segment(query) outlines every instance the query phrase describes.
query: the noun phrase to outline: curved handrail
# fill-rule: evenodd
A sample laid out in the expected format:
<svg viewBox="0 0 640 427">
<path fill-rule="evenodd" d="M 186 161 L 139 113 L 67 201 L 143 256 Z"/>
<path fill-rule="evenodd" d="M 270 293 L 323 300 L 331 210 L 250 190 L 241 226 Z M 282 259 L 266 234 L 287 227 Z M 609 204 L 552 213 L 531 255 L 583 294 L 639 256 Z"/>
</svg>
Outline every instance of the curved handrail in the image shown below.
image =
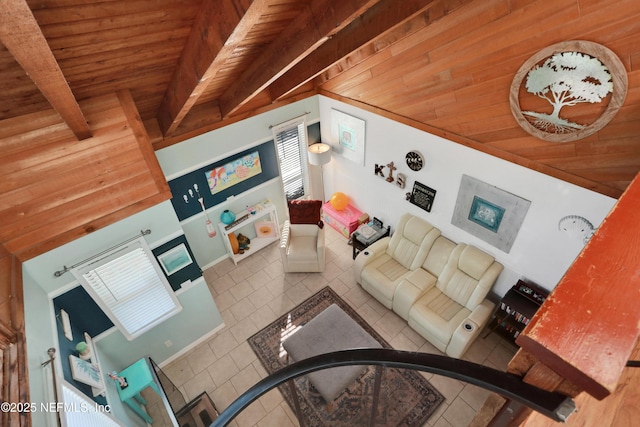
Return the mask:
<svg viewBox="0 0 640 427">
<path fill-rule="evenodd" d="M 461 380 L 497 393 L 505 397 L 519 402 L 557 421 L 566 421 L 569 415 L 575 411 L 575 404 L 572 399 L 563 395 L 543 390 L 523 382 L 521 377 L 468 361 L 437 355 L 388 349 L 352 349 L 323 354 L 293 363 L 273 373 L 250 388 L 227 407 L 211 425 L 211 427 L 225 426 L 243 410 L 258 398 L 272 389 L 287 381 L 312 372 L 329 368 L 352 365 L 374 365 L 423 371 Z"/>
</svg>

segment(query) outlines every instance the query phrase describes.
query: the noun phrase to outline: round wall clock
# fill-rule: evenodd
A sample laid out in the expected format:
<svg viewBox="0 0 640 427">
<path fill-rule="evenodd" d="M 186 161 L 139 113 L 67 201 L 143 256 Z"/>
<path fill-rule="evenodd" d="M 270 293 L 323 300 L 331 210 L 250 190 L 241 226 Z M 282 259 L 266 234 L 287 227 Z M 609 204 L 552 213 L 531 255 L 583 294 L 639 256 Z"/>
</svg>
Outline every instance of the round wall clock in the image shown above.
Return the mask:
<svg viewBox="0 0 640 427">
<path fill-rule="evenodd" d="M 406 156 L 406 161 L 407 165 L 411 170 L 416 171 L 421 170 L 424 165 L 424 158 L 419 152 L 414 150 L 407 153 Z"/>
</svg>

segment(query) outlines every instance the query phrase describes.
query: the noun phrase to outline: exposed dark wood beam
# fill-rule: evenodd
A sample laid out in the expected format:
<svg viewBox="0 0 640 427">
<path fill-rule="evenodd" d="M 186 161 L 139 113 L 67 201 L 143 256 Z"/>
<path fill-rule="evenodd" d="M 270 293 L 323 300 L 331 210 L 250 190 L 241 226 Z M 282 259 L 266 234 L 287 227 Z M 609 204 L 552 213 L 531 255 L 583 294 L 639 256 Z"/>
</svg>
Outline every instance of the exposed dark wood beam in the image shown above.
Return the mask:
<svg viewBox="0 0 640 427">
<path fill-rule="evenodd" d="M 331 0 L 317 0 L 310 3 L 282 34 L 270 45 L 266 48 L 262 54 L 225 92 L 219 99 L 220 107 L 223 118 L 230 116 L 257 94 L 331 37 L 347 26 L 355 19 L 378 2 L 380 0 L 356 0 L 336 2 Z"/>
<path fill-rule="evenodd" d="M 407 0 L 400 2 L 393 0 L 384 0 L 376 4 L 333 37 L 329 43 L 325 43 L 294 66 L 270 85 L 269 89 L 273 99 L 278 99 L 294 90 L 332 66 L 346 56 L 375 39 L 382 36 L 393 28 L 401 24 L 427 8 L 432 4 L 435 0 Z"/>
<path fill-rule="evenodd" d="M 5 0 L 0 2 L 0 40 L 30 77 L 49 102 L 66 123 L 80 141 L 91 136 L 91 132 L 83 114 L 34 16 L 25 0 Z"/>
<path fill-rule="evenodd" d="M 183 51 L 177 68 L 168 87 L 157 115 L 162 132 L 166 136 L 174 132 L 205 90 L 209 79 L 215 76 L 226 61 L 273 1 L 274 0 L 254 0 L 245 12 L 241 1 L 215 0 L 205 0 Z"/>
</svg>

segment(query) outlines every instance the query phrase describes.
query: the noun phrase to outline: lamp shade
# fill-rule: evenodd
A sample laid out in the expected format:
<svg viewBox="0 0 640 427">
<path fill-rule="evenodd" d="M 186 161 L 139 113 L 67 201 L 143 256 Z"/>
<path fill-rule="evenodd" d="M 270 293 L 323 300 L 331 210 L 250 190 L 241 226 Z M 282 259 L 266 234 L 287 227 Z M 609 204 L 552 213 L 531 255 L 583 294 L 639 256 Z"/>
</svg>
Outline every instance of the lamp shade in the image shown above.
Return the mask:
<svg viewBox="0 0 640 427">
<path fill-rule="evenodd" d="M 308 147 L 308 155 L 309 163 L 313 165 L 320 166 L 328 163 L 331 159 L 331 147 L 329 144 L 321 143 L 316 143 Z"/>
</svg>

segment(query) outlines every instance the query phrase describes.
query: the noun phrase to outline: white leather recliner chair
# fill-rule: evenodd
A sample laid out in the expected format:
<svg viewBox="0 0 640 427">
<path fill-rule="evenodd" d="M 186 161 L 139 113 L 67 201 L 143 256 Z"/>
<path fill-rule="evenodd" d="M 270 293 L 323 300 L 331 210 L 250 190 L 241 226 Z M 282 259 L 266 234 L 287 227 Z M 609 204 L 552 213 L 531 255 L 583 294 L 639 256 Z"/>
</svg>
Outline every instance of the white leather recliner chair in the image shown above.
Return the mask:
<svg viewBox="0 0 640 427">
<path fill-rule="evenodd" d="M 494 305 L 485 298 L 504 267 L 488 254 L 472 246 L 458 244 L 452 252 L 447 263 L 434 286 L 425 291 L 411 307 L 408 314 L 408 322 L 411 327 L 436 347 L 451 357 L 460 358 L 479 334 L 491 316 Z"/>
<path fill-rule="evenodd" d="M 355 281 L 387 308 L 392 309 L 394 293 L 400 281 L 412 271 L 419 268 L 424 262 L 435 240 L 440 235 L 440 231 L 424 220 L 407 213 L 402 216 L 392 236 L 383 238 L 367 248 L 358 255 L 354 264 Z"/>
<path fill-rule="evenodd" d="M 284 273 L 299 272 L 323 272 L 325 268 L 325 238 L 323 224 L 320 218 L 320 213 L 322 202 L 318 200 L 298 200 L 288 202 L 290 220 L 286 220 L 283 226 L 280 242 L 280 250 Z"/>
<path fill-rule="evenodd" d="M 325 245 L 324 230 L 315 225 L 305 224 L 291 224 L 287 219 L 284 224 L 280 244 L 281 257 L 285 273 L 294 272 L 323 272 L 325 268 Z"/>
</svg>

